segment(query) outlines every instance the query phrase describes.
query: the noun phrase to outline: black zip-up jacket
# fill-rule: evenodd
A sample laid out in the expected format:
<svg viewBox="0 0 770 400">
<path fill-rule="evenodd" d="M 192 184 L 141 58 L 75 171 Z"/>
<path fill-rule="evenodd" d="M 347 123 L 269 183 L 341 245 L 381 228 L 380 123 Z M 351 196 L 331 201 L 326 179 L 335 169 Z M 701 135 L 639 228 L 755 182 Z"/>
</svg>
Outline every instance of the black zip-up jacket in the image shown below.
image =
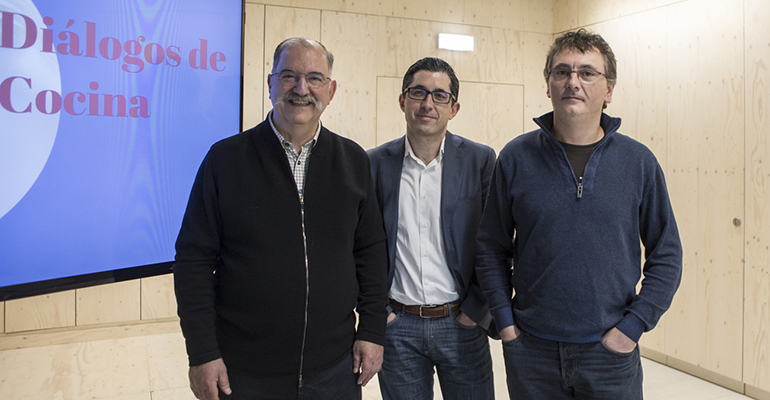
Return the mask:
<svg viewBox="0 0 770 400">
<path fill-rule="evenodd" d="M 387 259 L 385 233 L 373 189 L 368 157 L 360 146 L 323 128 L 310 156 L 302 203 L 285 153 L 266 119 L 256 127 L 214 144 L 201 165 L 195 180 L 177 241 L 174 274 L 178 311 L 191 367 L 222 357 L 226 365 L 263 374 L 293 374 L 326 369 L 350 354 L 354 339 L 380 344 L 384 343 L 387 295 Z M 360 315 L 356 333 L 354 308 Z"/>
</svg>

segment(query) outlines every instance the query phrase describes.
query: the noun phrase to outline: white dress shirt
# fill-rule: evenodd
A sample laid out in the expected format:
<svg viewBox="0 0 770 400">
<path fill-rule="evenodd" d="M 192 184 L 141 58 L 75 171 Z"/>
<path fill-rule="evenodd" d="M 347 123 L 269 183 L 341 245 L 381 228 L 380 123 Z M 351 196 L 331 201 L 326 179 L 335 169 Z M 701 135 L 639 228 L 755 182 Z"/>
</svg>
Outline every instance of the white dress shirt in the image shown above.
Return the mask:
<svg viewBox="0 0 770 400">
<path fill-rule="evenodd" d="M 389 294 L 391 298 L 406 305 L 442 304 L 452 302 L 459 298 L 455 288 L 455 282 L 446 262 L 440 219 L 444 140 L 437 157 L 426 166 L 414 153 L 407 138 L 405 142 L 406 149 L 400 183 L 395 269 L 395 275 Z"/>
</svg>

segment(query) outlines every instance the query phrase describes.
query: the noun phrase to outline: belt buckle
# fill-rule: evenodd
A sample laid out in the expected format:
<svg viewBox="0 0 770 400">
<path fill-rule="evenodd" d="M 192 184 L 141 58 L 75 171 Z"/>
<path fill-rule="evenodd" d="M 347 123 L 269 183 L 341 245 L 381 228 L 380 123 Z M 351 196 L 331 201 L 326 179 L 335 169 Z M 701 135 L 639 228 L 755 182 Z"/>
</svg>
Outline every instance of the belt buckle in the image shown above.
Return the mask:
<svg viewBox="0 0 770 400">
<path fill-rule="evenodd" d="M 434 308 L 438 305 L 433 304 L 429 304 L 431 305 L 420 305 L 419 308 L 419 316 L 422 318 L 431 318 L 433 317 L 429 317 L 423 316 L 423 308 Z"/>
</svg>

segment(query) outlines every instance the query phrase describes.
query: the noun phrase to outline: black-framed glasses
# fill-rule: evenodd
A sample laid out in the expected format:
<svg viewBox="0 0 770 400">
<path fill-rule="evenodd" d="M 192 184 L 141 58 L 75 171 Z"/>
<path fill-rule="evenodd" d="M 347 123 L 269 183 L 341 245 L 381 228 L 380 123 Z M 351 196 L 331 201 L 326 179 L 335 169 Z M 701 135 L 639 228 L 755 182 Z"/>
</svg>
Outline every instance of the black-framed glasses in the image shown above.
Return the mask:
<svg viewBox="0 0 770 400">
<path fill-rule="evenodd" d="M 270 75 L 278 77 L 281 83 L 286 86 L 292 86 L 296 85 L 300 78 L 304 76 L 308 86 L 315 89 L 321 88 L 326 84 L 327 80 L 331 81 L 331 77 L 327 77 L 320 73 L 312 72 L 305 74 L 297 73 L 293 71 L 283 71 L 278 74 L 272 74 Z"/>
<path fill-rule="evenodd" d="M 428 94 L 430 94 L 434 103 L 441 104 L 448 104 L 454 99 L 454 95 L 448 92 L 437 90 L 432 92 L 422 88 L 416 87 L 410 87 L 403 91 L 405 92 L 411 100 L 423 101 L 427 98 Z"/>
<path fill-rule="evenodd" d="M 576 73 L 580 81 L 588 84 L 596 82 L 604 74 L 591 68 L 580 68 L 576 70 L 565 67 L 556 67 L 549 70 L 549 75 L 557 82 L 565 81 L 571 78 L 572 73 Z"/>
</svg>

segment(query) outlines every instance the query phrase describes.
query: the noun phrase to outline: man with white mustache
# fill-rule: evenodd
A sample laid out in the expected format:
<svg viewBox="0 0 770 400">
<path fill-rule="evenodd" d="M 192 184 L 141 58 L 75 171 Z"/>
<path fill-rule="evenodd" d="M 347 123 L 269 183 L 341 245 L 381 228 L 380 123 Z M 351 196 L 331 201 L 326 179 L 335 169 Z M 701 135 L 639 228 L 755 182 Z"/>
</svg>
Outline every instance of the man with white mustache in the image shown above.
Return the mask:
<svg viewBox="0 0 770 400">
<path fill-rule="evenodd" d="M 213 145 L 198 171 L 177 242 L 177 253 L 174 273 L 178 312 L 189 355 L 191 388 L 198 399 L 361 399 L 361 389 L 380 369 L 385 334 L 387 257 L 384 229 L 373 189 L 368 156 L 359 145 L 324 128 L 319 119 L 336 92 L 336 81 L 331 79 L 333 56 L 320 42 L 303 38 L 289 38 L 276 47 L 272 72 L 267 81 L 273 106 L 265 121 L 253 128 Z"/>
</svg>

